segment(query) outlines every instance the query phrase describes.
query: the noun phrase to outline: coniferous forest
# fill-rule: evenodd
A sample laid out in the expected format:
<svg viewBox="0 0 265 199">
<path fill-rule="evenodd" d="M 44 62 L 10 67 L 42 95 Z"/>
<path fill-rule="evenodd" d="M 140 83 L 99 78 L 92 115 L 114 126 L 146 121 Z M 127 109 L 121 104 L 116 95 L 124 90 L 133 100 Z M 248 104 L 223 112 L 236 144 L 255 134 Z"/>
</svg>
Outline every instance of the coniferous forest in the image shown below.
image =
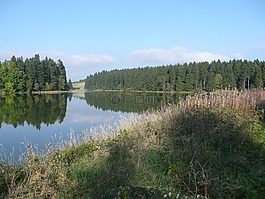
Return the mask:
<svg viewBox="0 0 265 199">
<path fill-rule="evenodd" d="M 130 90 L 153 91 L 174 91 L 178 92 L 187 91 L 208 91 L 208 92 L 220 89 L 234 89 L 236 88 L 240 90 L 262 88 L 265 86 L 265 62 L 257 60 L 252 61 L 242 60 L 233 60 L 226 62 L 219 61 L 208 62 L 190 63 L 162 66 L 115 70 L 98 72 L 93 75 L 87 76 L 85 84 L 85 88 L 91 90 Z"/>
<path fill-rule="evenodd" d="M 9 61 L 0 62 L 0 92 L 21 92 L 44 91 L 49 91 L 58 90 L 56 91 L 68 90 L 66 75 L 66 71 L 62 61 L 59 59 L 57 63 L 52 59 L 47 57 L 43 60 L 40 60 L 40 57 L 37 53 L 34 57 L 27 59 L 23 60 L 23 57 L 18 57 L 12 56 L 11 60 Z"/>
</svg>

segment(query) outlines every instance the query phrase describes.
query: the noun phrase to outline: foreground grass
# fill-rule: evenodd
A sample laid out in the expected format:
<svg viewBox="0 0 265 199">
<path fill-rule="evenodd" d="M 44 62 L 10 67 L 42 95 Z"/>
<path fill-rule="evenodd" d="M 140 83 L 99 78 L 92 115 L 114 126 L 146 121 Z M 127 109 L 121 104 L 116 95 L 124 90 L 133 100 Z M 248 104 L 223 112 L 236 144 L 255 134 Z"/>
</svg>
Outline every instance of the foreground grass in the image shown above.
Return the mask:
<svg viewBox="0 0 265 199">
<path fill-rule="evenodd" d="M 74 138 L 59 150 L 53 150 L 46 156 L 37 155 L 29 149 L 26 159 L 17 166 L 4 163 L 0 164 L 0 197 L 5 198 L 264 198 L 265 188 L 265 131 L 263 125 L 263 115 L 256 111 L 257 104 L 261 99 L 265 99 L 265 93 L 262 91 L 237 93 L 237 91 L 223 91 L 208 95 L 198 95 L 191 97 L 177 105 L 166 107 L 158 112 L 146 113 L 140 117 L 119 121 L 119 128 L 106 127 L 90 130 L 97 135 L 103 135 L 100 137 L 83 135 L 81 144 L 77 145 Z"/>
</svg>

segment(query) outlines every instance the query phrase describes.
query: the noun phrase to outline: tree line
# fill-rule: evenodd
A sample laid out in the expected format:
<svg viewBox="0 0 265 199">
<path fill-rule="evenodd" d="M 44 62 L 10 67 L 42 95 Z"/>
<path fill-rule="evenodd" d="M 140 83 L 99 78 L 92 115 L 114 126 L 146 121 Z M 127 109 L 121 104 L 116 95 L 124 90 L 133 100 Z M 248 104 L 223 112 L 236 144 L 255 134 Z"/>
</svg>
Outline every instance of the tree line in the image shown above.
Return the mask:
<svg viewBox="0 0 265 199">
<path fill-rule="evenodd" d="M 40 57 L 37 53 L 34 57 L 27 59 L 23 60 L 23 57 L 18 57 L 12 56 L 10 61 L 5 60 L 4 62 L 0 63 L 0 91 L 5 92 L 28 92 L 37 91 L 68 90 L 69 88 L 66 77 L 66 72 L 65 67 L 60 59 L 56 62 L 52 59 L 47 57 L 43 60 L 40 60 Z"/>
<path fill-rule="evenodd" d="M 126 69 L 106 71 L 106 70 L 87 76 L 85 84 L 85 88 L 91 90 L 139 90 L 143 91 L 147 90 L 152 91 L 174 91 L 178 92 L 185 91 L 208 91 L 208 92 L 220 89 L 234 89 L 236 88 L 240 90 L 249 89 L 261 88 L 265 87 L 265 62 L 257 60 L 252 61 L 242 60 L 233 60 L 221 62 L 220 59 L 216 61 L 195 63 L 195 62 L 180 64 L 163 66 Z"/>
</svg>

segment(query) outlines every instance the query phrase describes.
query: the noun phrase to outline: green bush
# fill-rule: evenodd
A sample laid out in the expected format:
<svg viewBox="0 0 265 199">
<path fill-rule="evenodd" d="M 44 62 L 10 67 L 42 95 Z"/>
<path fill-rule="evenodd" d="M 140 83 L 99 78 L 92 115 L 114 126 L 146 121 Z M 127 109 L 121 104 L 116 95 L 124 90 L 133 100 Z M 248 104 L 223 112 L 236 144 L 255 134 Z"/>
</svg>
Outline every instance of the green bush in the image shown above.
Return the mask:
<svg viewBox="0 0 265 199">
<path fill-rule="evenodd" d="M 166 152 L 165 156 L 166 160 L 169 164 L 168 172 L 172 177 L 173 182 L 177 189 L 187 194 L 191 194 L 195 196 L 199 194 L 211 198 L 245 198 L 247 197 L 256 198 L 264 193 L 265 179 L 261 174 L 265 172 L 265 157 L 264 144 L 256 138 L 264 135 L 264 129 L 256 119 L 247 119 L 234 112 L 229 109 L 217 109 L 199 108 L 179 113 L 171 122 L 170 120 L 171 125 L 167 125 L 175 128 L 167 129 L 168 134 L 168 138 L 165 144 Z"/>
</svg>

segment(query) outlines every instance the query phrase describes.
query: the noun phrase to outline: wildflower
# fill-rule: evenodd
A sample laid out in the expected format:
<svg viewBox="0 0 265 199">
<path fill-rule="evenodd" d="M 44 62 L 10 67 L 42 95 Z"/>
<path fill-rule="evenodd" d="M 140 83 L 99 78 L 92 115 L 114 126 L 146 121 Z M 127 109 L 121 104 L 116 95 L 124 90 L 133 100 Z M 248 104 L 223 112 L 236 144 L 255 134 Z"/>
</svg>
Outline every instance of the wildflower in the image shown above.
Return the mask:
<svg viewBox="0 0 265 199">
<path fill-rule="evenodd" d="M 33 175 L 33 179 L 37 181 L 38 180 L 42 177 L 41 173 L 40 172 L 36 172 L 34 176 Z"/>
</svg>

